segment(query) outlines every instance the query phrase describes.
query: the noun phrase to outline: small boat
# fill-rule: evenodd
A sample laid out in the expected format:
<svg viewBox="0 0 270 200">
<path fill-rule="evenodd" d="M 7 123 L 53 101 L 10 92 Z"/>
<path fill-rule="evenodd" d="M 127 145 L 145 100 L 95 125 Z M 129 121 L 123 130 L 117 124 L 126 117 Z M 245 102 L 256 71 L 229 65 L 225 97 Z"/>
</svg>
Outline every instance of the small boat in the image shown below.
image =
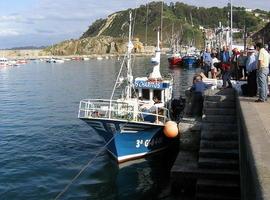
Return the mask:
<svg viewBox="0 0 270 200">
<path fill-rule="evenodd" d="M 162 77 L 159 70 L 160 66 L 159 30 L 157 33 L 157 47 L 154 60 L 153 72 L 147 77 L 137 77 L 134 81 L 131 66 L 131 54 L 133 47 L 131 36 L 131 21 L 132 19 L 130 11 L 129 36 L 129 40 L 127 50 L 111 95 L 111 99 L 85 99 L 80 101 L 78 117 L 94 129 L 99 135 L 103 137 L 106 144 L 107 151 L 120 163 L 130 160 L 133 160 L 162 150 L 168 147 L 175 139 L 167 138 L 163 132 L 166 123 L 169 119 L 169 104 L 172 98 L 173 78 L 166 79 Z M 122 93 L 121 98 L 113 99 L 116 89 L 123 84 L 126 84 Z M 127 66 L 125 78 L 121 77 L 124 66 Z M 155 97 L 161 101 L 159 102 L 151 100 Z"/>
<path fill-rule="evenodd" d="M 64 63 L 65 61 L 61 59 L 56 58 L 52 58 L 48 60 L 45 61 L 48 63 Z"/>
<path fill-rule="evenodd" d="M 82 58 L 80 57 L 74 57 L 72 58 L 71 59 L 71 60 L 78 61 L 82 60 Z"/>
<path fill-rule="evenodd" d="M 182 59 L 179 53 L 175 53 L 173 54 L 168 57 L 168 61 L 170 66 L 181 66 L 182 64 Z"/>
<path fill-rule="evenodd" d="M 21 65 L 21 63 L 15 60 L 10 60 L 8 63 L 9 66 L 17 66 Z M 23 64 L 25 64 L 24 62 Z"/>
<path fill-rule="evenodd" d="M 171 67 L 174 66 L 181 66 L 182 64 L 182 58 L 179 52 L 179 43 L 178 39 L 173 37 L 173 33 L 172 35 L 172 46 L 171 51 L 168 55 L 168 60 L 169 64 Z"/>
<path fill-rule="evenodd" d="M 83 57 L 83 60 L 86 61 L 90 60 L 91 59 L 87 57 Z"/>
<path fill-rule="evenodd" d="M 198 57 L 195 55 L 194 55 L 190 54 L 192 55 L 187 55 L 183 56 L 182 60 L 184 68 L 185 67 L 189 67 L 196 66 L 198 63 Z"/>
<path fill-rule="evenodd" d="M 97 60 L 103 60 L 103 57 L 99 56 L 98 55 Z"/>
<path fill-rule="evenodd" d="M 8 66 L 8 62 L 9 62 L 7 58 L 2 57 L 1 59 L 0 57 L 0 67 L 4 67 Z"/>
<path fill-rule="evenodd" d="M 24 59 L 19 59 L 21 60 L 17 60 L 16 64 L 20 65 L 27 64 L 27 61 Z"/>
</svg>

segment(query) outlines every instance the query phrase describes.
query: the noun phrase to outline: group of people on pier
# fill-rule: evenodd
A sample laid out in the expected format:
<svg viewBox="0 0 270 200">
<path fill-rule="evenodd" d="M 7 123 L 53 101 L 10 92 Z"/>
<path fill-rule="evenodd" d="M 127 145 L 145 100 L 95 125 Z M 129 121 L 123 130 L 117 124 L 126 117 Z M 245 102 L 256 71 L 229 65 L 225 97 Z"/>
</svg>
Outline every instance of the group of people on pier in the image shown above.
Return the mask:
<svg viewBox="0 0 270 200">
<path fill-rule="evenodd" d="M 248 49 L 239 51 L 239 50 L 235 48 L 230 51 L 228 47 L 224 46 L 222 50 L 220 51 L 208 48 L 203 52 L 201 56 L 202 62 L 201 68 L 203 73 L 195 75 L 193 81 L 193 85 L 190 90 L 192 92 L 191 107 L 191 113 L 196 117 L 201 117 L 202 113 L 204 91 L 210 86 L 203 82 L 204 77 L 208 78 L 217 79 L 222 79 L 222 88 L 232 88 L 233 86 L 231 80 L 232 79 L 239 81 L 247 81 L 247 84 L 243 84 L 241 87 L 243 95 L 251 97 L 256 97 L 258 93 L 258 99 L 254 102 L 266 102 L 269 95 L 268 78 L 270 76 L 269 72 L 270 64 L 270 56 L 269 52 L 270 48 L 265 48 L 262 43 L 257 43 L 257 44 L 248 48 Z"/>
<path fill-rule="evenodd" d="M 259 98 L 255 102 L 263 102 L 267 101 L 268 91 L 268 80 L 270 64 L 270 58 L 269 49 L 264 47 L 263 43 L 258 43 L 254 46 L 252 46 L 245 50 L 239 51 L 236 47 L 230 51 L 228 47 L 224 46 L 221 51 L 214 49 L 206 48 L 201 57 L 202 61 L 202 70 L 205 76 L 209 79 L 209 74 L 211 74 L 211 78 L 215 79 L 218 78 L 223 80 L 222 88 L 232 88 L 231 79 L 238 80 L 247 80 L 247 84 L 242 86 L 242 91 L 244 95 L 252 97 L 256 96 L 258 91 Z"/>
</svg>

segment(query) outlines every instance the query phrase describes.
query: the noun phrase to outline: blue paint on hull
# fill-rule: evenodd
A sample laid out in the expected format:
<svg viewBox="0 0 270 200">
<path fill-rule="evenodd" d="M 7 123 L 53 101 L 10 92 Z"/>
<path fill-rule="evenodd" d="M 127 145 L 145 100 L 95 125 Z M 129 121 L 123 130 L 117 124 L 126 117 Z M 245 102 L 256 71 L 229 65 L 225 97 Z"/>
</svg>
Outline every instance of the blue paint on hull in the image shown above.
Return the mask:
<svg viewBox="0 0 270 200">
<path fill-rule="evenodd" d="M 129 122 L 108 120 L 100 119 L 83 119 L 86 123 L 97 131 L 99 135 L 103 137 L 106 143 L 112 139 L 112 141 L 108 144 L 107 149 L 119 162 L 121 162 L 145 156 L 147 154 L 155 152 L 163 149 L 167 147 L 171 140 L 166 137 L 163 133 L 163 126 L 152 125 L 150 124 Z"/>
<path fill-rule="evenodd" d="M 187 57 L 183 57 L 183 65 L 186 67 L 193 66 L 197 64 L 197 58 L 192 56 L 185 56 Z"/>
</svg>

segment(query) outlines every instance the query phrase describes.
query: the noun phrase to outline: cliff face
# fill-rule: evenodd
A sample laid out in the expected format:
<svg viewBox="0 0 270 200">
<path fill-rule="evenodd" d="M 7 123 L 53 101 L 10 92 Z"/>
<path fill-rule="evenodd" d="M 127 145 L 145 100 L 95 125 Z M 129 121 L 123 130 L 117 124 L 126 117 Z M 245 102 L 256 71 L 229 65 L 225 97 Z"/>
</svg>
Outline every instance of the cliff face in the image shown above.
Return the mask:
<svg viewBox="0 0 270 200">
<path fill-rule="evenodd" d="M 95 37 L 89 37 L 81 39 L 75 40 L 71 40 L 65 41 L 61 43 L 50 47 L 44 50 L 47 52 L 53 55 L 80 55 L 99 54 L 105 54 L 109 53 L 110 54 L 121 53 L 125 52 L 126 48 L 126 43 L 123 39 L 119 38 L 115 38 L 108 36 L 99 36 Z"/>
</svg>

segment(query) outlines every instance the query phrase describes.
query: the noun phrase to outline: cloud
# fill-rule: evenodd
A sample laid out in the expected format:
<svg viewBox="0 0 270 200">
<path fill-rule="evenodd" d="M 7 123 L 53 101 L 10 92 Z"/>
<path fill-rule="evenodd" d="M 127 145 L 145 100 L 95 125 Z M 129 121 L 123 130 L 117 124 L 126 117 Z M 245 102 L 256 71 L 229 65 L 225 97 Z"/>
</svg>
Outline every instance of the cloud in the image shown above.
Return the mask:
<svg viewBox="0 0 270 200">
<path fill-rule="evenodd" d="M 36 33 L 40 34 L 38 33 L 43 34 L 53 34 L 57 33 L 53 30 L 37 29 L 36 30 L 35 29 Z"/>
<path fill-rule="evenodd" d="M 3 29 L 1 30 L 0 31 L 0 37 L 13 36 L 17 36 L 21 34 L 18 32 L 18 31 L 10 29 Z"/>
<path fill-rule="evenodd" d="M 17 15 L 3 15 L 1 16 L 0 17 L 0 22 L 2 23 L 7 22 L 12 23 L 16 22 L 14 23 L 22 21 L 23 18 L 21 16 Z"/>
</svg>

